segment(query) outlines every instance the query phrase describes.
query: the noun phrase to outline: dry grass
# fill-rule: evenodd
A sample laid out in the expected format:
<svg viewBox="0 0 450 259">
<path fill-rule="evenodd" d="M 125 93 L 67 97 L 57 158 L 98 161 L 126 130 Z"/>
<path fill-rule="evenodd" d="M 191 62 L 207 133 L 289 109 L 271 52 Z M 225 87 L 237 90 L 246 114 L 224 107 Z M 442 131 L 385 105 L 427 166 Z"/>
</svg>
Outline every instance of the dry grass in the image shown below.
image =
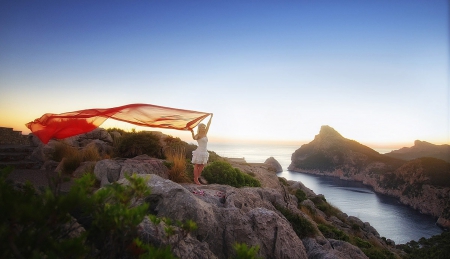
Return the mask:
<svg viewBox="0 0 450 259">
<path fill-rule="evenodd" d="M 181 147 L 176 147 L 172 148 L 168 148 L 165 152 L 166 159 L 170 162 L 169 175 L 169 179 L 175 182 L 180 183 L 185 182 L 189 182 L 189 180 L 186 173 L 186 167 L 185 148 Z"/>
<path fill-rule="evenodd" d="M 52 154 L 52 160 L 59 162 L 61 162 L 63 158 L 74 156 L 78 151 L 77 149 L 64 142 L 60 141 L 55 144 L 55 149 Z"/>
<path fill-rule="evenodd" d="M 79 152 L 81 152 L 82 160 L 85 161 L 98 161 L 102 159 L 102 158 L 99 153 L 98 150 L 95 145 L 89 145 L 84 148 L 84 149 Z"/>
<path fill-rule="evenodd" d="M 55 149 L 52 155 L 53 160 L 60 162 L 63 161 L 62 168 L 62 173 L 72 174 L 80 165 L 82 162 L 89 161 L 98 161 L 102 159 L 95 145 L 91 145 L 81 150 L 77 148 L 71 146 L 64 142 L 59 142 L 55 145 Z"/>
<path fill-rule="evenodd" d="M 308 206 L 300 206 L 300 210 L 307 215 L 315 222 L 319 224 L 323 224 L 327 223 L 326 219 L 325 219 L 317 213 L 316 213 L 315 209 Z"/>
</svg>

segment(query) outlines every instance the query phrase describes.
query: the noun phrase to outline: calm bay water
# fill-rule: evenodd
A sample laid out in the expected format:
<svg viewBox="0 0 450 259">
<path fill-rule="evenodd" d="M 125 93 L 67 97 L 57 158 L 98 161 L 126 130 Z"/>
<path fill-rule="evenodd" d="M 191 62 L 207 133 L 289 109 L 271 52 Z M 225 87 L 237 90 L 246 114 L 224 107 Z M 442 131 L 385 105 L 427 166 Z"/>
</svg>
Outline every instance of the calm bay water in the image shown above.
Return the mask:
<svg viewBox="0 0 450 259">
<path fill-rule="evenodd" d="M 208 149 L 215 152 L 221 156 L 235 158 L 244 158 L 248 162 L 261 163 L 271 156 L 275 158 L 281 165 L 284 171 L 277 175 L 283 177 L 289 180 L 299 181 L 312 190 L 317 194 L 323 194 L 328 202 L 350 216 L 355 216 L 359 218 L 364 222 L 369 222 L 378 231 L 380 235 L 392 240 L 399 244 L 405 243 L 413 240 L 417 240 L 423 237 L 427 238 L 443 232 L 435 223 L 437 219 L 427 215 L 422 214 L 406 206 L 399 203 L 397 199 L 384 195 L 376 194 L 371 187 L 357 182 L 345 181 L 334 177 L 318 176 L 302 173 L 287 171 L 287 168 L 291 162 L 291 155 L 300 146 L 286 145 L 251 145 L 223 144 L 210 143 Z M 380 153 L 384 151 L 379 150 Z"/>
</svg>

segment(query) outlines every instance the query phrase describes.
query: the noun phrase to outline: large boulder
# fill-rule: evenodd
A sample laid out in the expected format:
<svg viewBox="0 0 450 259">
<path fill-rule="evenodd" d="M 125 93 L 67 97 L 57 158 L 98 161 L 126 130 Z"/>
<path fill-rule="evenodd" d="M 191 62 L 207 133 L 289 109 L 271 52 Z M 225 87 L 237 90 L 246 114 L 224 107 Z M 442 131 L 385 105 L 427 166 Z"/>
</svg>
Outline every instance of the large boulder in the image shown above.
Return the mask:
<svg viewBox="0 0 450 259">
<path fill-rule="evenodd" d="M 305 238 L 302 240 L 304 245 L 307 250 L 308 258 L 321 259 L 338 259 L 342 258 L 363 259 L 369 259 L 359 248 L 352 245 L 346 242 L 338 240 L 331 239 L 309 238 Z"/>
<path fill-rule="evenodd" d="M 273 157 L 269 157 L 264 163 L 268 165 L 277 173 L 279 173 L 283 171 L 283 169 L 280 163 Z"/>
<path fill-rule="evenodd" d="M 64 139 L 64 142 L 72 146 L 77 147 L 84 147 L 86 146 L 94 140 L 100 141 L 106 143 L 110 145 L 113 143 L 113 139 L 111 135 L 110 135 L 108 131 L 102 128 L 97 128 L 87 133 L 81 134 L 67 138 Z"/>
<path fill-rule="evenodd" d="M 150 157 L 147 155 L 141 155 L 134 158 L 126 159 L 105 159 L 97 162 L 94 169 L 94 173 L 97 179 L 101 182 L 101 186 L 115 182 L 125 177 L 125 175 L 138 174 L 155 174 L 167 179 L 168 177 L 168 168 L 164 164 L 164 160 L 159 159 Z"/>
</svg>

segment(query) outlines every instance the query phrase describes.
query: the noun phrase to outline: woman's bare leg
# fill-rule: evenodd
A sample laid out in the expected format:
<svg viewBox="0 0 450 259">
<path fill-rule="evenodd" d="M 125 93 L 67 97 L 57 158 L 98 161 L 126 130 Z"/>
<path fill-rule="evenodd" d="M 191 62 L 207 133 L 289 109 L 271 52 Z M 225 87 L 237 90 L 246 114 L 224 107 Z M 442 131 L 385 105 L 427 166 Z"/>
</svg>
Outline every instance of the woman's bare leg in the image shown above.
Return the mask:
<svg viewBox="0 0 450 259">
<path fill-rule="evenodd" d="M 204 164 L 200 164 L 199 166 L 198 175 L 198 179 L 200 177 L 203 170 L 205 166 Z"/>
<path fill-rule="evenodd" d="M 200 175 L 200 169 L 199 171 L 200 167 L 199 167 L 200 165 L 199 164 L 195 164 L 194 167 L 194 182 L 199 185 L 201 185 L 201 184 L 198 180 L 198 179 Z"/>
</svg>

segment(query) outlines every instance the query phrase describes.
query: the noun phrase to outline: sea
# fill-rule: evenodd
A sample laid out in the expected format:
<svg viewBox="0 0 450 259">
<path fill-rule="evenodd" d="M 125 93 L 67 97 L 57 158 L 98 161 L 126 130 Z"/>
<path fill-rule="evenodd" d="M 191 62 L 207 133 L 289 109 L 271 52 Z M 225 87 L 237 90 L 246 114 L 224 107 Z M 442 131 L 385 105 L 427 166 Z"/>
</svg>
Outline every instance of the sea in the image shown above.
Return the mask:
<svg viewBox="0 0 450 259">
<path fill-rule="evenodd" d="M 286 170 L 290 164 L 292 154 L 300 147 L 299 145 L 285 144 L 244 144 L 222 143 L 208 143 L 208 150 L 213 151 L 222 157 L 235 158 L 243 158 L 249 163 L 263 163 L 268 157 L 273 157 L 279 162 L 284 171 L 277 175 L 287 179 L 301 182 L 307 187 L 317 194 L 323 194 L 328 202 L 350 216 L 355 216 L 374 227 L 382 237 L 393 240 L 397 244 L 403 244 L 413 240 L 417 241 L 423 237 L 427 238 L 442 233 L 444 230 L 436 225 L 437 218 L 423 214 L 407 206 L 400 203 L 396 198 L 385 195 L 375 193 L 371 187 L 358 182 L 341 180 L 335 177 L 313 175 L 304 173 L 300 173 Z M 374 149 L 380 153 L 386 153 L 392 150 L 384 149 Z"/>
</svg>

